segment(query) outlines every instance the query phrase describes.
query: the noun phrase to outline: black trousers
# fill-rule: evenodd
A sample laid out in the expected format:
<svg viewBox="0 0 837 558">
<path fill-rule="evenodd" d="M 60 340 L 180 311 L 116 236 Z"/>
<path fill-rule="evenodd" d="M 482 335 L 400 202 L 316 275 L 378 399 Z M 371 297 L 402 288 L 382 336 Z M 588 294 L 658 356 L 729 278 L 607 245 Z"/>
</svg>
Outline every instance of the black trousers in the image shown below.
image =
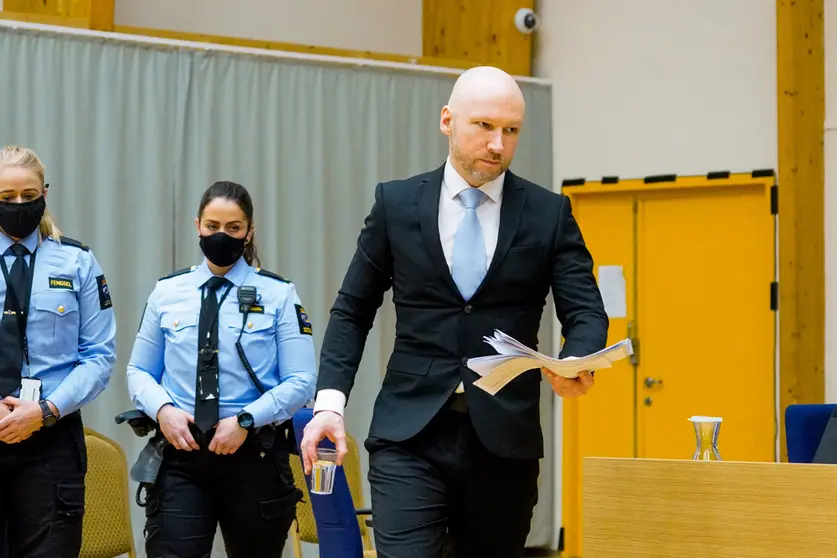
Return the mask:
<svg viewBox="0 0 837 558">
<path fill-rule="evenodd" d="M 149 558 L 197 558 L 210 556 L 216 530 L 219 524 L 229 558 L 259 557 L 281 557 L 290 527 L 295 518 L 296 506 L 302 494 L 294 485 L 287 451 L 277 436 L 272 446 L 264 448 L 258 433 L 249 436 L 235 454 L 223 456 L 208 452 L 209 441 L 195 437 L 202 449 L 188 452 L 166 447 L 156 481 L 150 493 L 146 510 L 146 553 Z"/>
<path fill-rule="evenodd" d="M 14 444 L 0 443 L 0 556 L 12 558 L 77 558 L 81 549 L 85 487 L 84 482 L 87 469 L 87 456 L 81 415 L 77 412 L 60 419 L 52 428 L 42 428 L 25 441 Z"/>
<path fill-rule="evenodd" d="M 471 558 L 514 558 L 522 555 L 538 493 L 539 461 L 530 459 L 522 460 L 500 458 L 488 452 L 479 440 L 467 412 L 446 407 L 414 438 L 399 444 L 369 437 L 365 444 L 370 453 L 370 481 L 375 541 L 379 558 Z"/>
</svg>

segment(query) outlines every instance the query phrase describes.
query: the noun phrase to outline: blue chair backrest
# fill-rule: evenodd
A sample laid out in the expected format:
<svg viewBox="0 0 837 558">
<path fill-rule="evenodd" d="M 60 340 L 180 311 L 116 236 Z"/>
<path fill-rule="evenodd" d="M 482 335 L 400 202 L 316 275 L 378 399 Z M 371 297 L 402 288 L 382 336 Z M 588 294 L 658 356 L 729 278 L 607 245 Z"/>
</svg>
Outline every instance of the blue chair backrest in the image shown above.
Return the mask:
<svg viewBox="0 0 837 558">
<path fill-rule="evenodd" d="M 338 467 L 335 474 L 333 492 L 329 495 L 312 494 L 308 491 L 316 523 L 320 558 L 362 558 L 364 548 L 354 504 L 343 467 Z M 302 408 L 293 417 L 293 428 L 297 446 L 300 446 L 305 426 L 313 416 L 313 410 L 309 408 Z M 320 447 L 334 448 L 334 444 L 327 438 L 320 442 Z M 310 490 L 310 475 L 306 475 L 306 483 Z M 299 460 L 302 459 L 300 450 Z"/>
<path fill-rule="evenodd" d="M 787 406 L 785 414 L 785 426 L 788 461 L 792 463 L 812 463 L 829 419 L 834 411 L 835 404 L 797 404 Z"/>
</svg>

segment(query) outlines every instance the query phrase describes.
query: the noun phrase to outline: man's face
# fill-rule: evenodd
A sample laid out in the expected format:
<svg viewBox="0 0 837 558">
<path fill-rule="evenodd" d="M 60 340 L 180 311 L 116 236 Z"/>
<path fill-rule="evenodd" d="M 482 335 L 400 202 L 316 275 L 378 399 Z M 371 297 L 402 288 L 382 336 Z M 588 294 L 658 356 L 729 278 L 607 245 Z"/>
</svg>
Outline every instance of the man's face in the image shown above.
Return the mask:
<svg viewBox="0 0 837 558">
<path fill-rule="evenodd" d="M 456 168 L 471 185 L 479 186 L 493 180 L 508 169 L 512 161 L 518 142 L 519 132 L 523 122 L 524 108 L 513 96 L 507 95 L 488 94 L 478 96 L 456 108 L 454 115 L 446 106 L 442 114 L 442 130 L 449 135 L 451 157 Z"/>
</svg>

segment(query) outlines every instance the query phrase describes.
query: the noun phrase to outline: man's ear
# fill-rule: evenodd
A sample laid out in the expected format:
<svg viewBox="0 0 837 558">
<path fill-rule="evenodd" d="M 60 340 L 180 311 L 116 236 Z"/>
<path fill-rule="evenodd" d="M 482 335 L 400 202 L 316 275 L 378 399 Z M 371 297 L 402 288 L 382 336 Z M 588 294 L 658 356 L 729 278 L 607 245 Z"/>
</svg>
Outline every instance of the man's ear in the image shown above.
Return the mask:
<svg viewBox="0 0 837 558">
<path fill-rule="evenodd" d="M 440 129 L 443 134 L 449 136 L 451 135 L 451 125 L 453 116 L 451 111 L 448 105 L 445 105 L 442 109 L 440 117 Z"/>
</svg>

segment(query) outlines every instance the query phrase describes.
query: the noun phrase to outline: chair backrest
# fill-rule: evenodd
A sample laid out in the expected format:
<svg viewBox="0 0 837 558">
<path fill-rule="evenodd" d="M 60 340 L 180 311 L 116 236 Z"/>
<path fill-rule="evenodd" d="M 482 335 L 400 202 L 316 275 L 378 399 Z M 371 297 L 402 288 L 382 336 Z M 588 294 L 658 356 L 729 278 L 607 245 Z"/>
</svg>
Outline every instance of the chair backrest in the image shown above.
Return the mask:
<svg viewBox="0 0 837 558">
<path fill-rule="evenodd" d="M 314 513 L 308 491 L 308 484 L 303 469 L 301 459 L 294 455 L 290 455 L 290 459 L 291 469 L 293 474 L 295 486 L 302 491 L 305 495 L 302 500 L 297 504 L 296 513 L 298 528 L 299 539 L 303 542 L 317 544 L 318 542 Z"/>
<path fill-rule="evenodd" d="M 347 433 L 347 453 L 343 461 L 343 465 L 344 471 L 352 498 L 354 506 L 356 510 L 365 508 L 363 492 L 363 476 L 360 455 L 358 445 L 354 437 Z M 358 523 L 362 538 L 365 540 L 367 548 L 370 546 L 370 542 L 367 538 L 371 536 L 368 529 L 366 522 L 370 517 L 358 516 Z"/>
<path fill-rule="evenodd" d="M 85 514 L 83 520 L 83 538 L 80 558 L 112 558 L 125 554 L 134 557 L 135 552 L 130 514 L 129 493 L 129 476 L 126 455 L 116 442 L 90 429 L 85 428 L 85 439 L 88 457 L 88 468 L 85 480 Z"/>
<path fill-rule="evenodd" d="M 357 442 L 351 435 L 347 434 L 347 454 L 344 458 L 343 465 L 355 509 L 365 508 L 364 503 L 361 462 Z M 317 544 L 318 540 L 314 512 L 310 500 L 307 496 L 297 504 L 297 518 L 299 533 L 299 539 L 303 542 Z M 295 486 L 305 494 L 308 494 L 308 483 L 304 474 L 301 460 L 292 455 L 290 460 Z M 358 516 L 358 524 L 366 546 L 371 546 L 371 535 L 366 524 L 367 517 Z"/>
<path fill-rule="evenodd" d="M 319 546 L 319 554 L 321 558 L 362 558 L 364 550 L 360 527 L 348 481 L 347 482 L 345 467 L 338 467 L 335 473 L 333 491 L 328 495 L 312 494 L 308 489 L 311 476 L 306 476 L 306 492 L 310 500 L 314 515 Z M 293 418 L 293 429 L 299 447 L 305 426 L 313 416 L 313 409 L 303 408 L 296 412 Z M 333 448 L 334 444 L 326 438 L 320 443 L 321 447 Z"/>
<path fill-rule="evenodd" d="M 794 463 L 811 463 L 816 453 L 827 424 L 835 408 L 835 404 L 797 404 L 787 406 L 785 414 L 785 429 L 788 454 L 788 461 Z"/>
</svg>

